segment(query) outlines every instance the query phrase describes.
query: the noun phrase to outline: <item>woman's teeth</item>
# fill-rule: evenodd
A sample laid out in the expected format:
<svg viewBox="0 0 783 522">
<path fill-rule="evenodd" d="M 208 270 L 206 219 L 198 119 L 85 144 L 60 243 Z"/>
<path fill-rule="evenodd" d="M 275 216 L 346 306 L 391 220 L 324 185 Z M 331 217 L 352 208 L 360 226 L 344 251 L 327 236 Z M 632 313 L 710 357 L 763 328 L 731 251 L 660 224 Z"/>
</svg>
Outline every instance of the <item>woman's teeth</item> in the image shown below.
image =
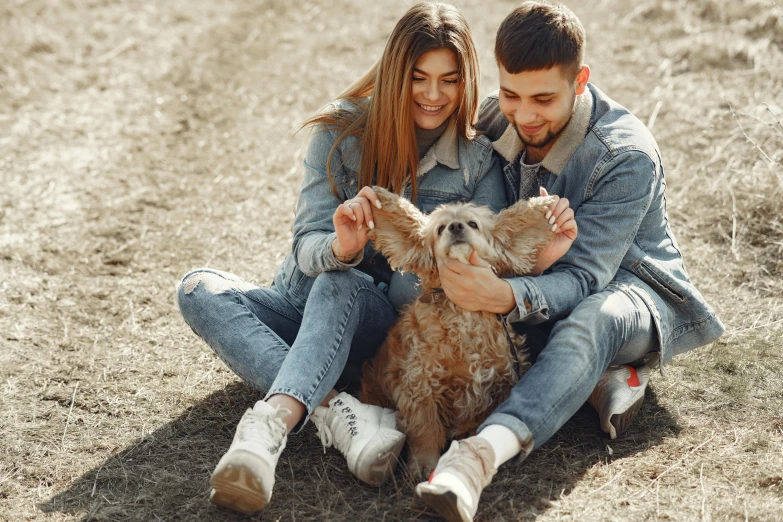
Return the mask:
<svg viewBox="0 0 783 522">
<path fill-rule="evenodd" d="M 430 112 L 436 112 L 442 109 L 443 106 L 432 106 L 420 104 L 418 105 L 424 110 Z"/>
</svg>

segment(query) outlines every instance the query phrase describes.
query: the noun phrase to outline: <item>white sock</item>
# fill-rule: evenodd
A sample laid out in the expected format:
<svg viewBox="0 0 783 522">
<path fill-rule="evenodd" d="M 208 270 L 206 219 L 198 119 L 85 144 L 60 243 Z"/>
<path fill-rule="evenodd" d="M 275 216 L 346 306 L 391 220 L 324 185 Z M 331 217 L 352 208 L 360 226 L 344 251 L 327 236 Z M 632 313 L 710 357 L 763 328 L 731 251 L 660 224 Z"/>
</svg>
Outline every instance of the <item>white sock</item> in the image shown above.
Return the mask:
<svg viewBox="0 0 783 522">
<path fill-rule="evenodd" d="M 496 469 L 501 465 L 520 453 L 522 446 L 519 440 L 513 431 L 502 425 L 489 425 L 480 432 L 477 436 L 482 438 L 489 442 L 495 453 L 495 461 L 494 465 Z"/>
</svg>

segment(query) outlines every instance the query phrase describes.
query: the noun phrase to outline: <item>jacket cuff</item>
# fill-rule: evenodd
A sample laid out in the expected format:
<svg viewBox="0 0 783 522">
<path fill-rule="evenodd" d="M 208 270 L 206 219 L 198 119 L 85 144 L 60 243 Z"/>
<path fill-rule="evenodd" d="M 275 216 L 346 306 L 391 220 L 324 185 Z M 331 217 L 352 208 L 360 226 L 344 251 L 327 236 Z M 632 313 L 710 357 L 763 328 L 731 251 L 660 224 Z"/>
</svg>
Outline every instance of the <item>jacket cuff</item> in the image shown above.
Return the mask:
<svg viewBox="0 0 783 522">
<path fill-rule="evenodd" d="M 543 295 L 537 285 L 535 285 L 532 277 L 518 277 L 506 279 L 511 286 L 517 305 L 506 317 L 508 322 L 524 322 L 530 324 L 538 324 L 546 321 L 550 318 L 549 308 Z"/>
<path fill-rule="evenodd" d="M 333 232 L 329 234 L 328 233 L 326 242 L 327 246 L 324 263 L 325 267 L 325 271 L 346 271 L 359 265 L 364 257 L 364 248 L 348 263 L 341 261 L 335 256 L 331 246 L 336 237 L 336 233 Z"/>
</svg>

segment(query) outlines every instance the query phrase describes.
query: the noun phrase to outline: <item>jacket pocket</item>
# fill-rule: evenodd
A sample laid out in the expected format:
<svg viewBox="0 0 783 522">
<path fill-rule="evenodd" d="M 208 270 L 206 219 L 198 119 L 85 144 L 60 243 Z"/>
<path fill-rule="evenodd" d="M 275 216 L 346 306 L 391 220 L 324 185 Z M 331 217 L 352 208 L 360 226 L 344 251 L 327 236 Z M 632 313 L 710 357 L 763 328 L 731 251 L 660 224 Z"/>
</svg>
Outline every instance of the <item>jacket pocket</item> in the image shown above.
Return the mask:
<svg viewBox="0 0 783 522">
<path fill-rule="evenodd" d="M 631 268 L 635 274 L 657 291 L 663 296 L 668 298 L 677 303 L 685 303 L 687 300 L 687 289 L 677 280 L 667 273 L 652 260 L 639 260 L 632 265 Z"/>
</svg>

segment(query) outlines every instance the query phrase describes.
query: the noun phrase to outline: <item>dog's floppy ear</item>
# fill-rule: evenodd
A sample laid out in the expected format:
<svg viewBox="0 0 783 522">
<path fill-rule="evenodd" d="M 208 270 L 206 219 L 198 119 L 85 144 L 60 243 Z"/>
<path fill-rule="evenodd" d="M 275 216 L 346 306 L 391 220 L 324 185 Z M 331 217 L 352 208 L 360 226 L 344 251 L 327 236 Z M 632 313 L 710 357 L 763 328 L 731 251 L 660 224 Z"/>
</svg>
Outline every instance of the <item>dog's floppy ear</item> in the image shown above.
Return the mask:
<svg viewBox="0 0 783 522">
<path fill-rule="evenodd" d="M 429 219 L 410 202 L 380 187 L 372 187 L 382 205 L 381 209 L 373 208 L 373 213 L 375 228 L 367 232 L 375 248 L 385 256 L 392 268 L 412 272 L 418 275 L 429 274 L 435 270 L 434 258 L 431 251 L 426 242 L 423 230 Z"/>
<path fill-rule="evenodd" d="M 499 257 L 495 264 L 495 268 L 500 276 L 523 275 L 529 273 L 536 263 L 538 252 L 550 242 L 553 236 L 552 227 L 544 217 L 554 199 L 550 197 L 537 197 L 526 200 L 522 200 L 500 212 L 497 216 L 492 235 L 496 244 Z"/>
</svg>

